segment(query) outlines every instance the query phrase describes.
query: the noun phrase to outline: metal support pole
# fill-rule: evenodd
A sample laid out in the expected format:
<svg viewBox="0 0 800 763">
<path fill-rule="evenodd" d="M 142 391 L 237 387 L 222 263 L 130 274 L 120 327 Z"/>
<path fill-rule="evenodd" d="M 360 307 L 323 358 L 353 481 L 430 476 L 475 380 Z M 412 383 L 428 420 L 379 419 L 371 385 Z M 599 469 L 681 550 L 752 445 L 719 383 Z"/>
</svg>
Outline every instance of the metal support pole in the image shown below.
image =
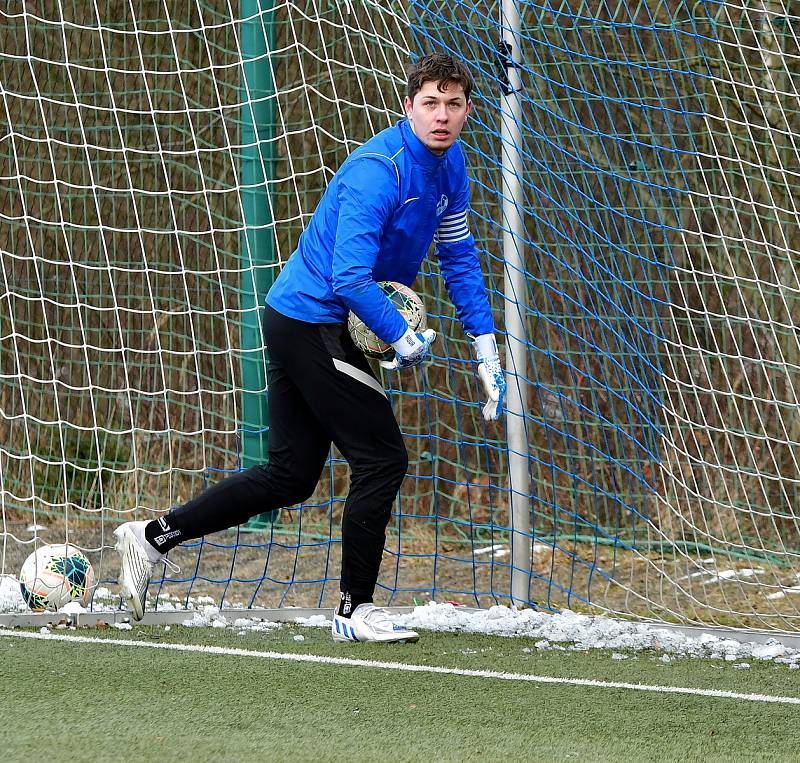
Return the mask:
<svg viewBox="0 0 800 763">
<path fill-rule="evenodd" d="M 240 240 L 241 277 L 240 282 L 240 305 L 241 313 L 240 338 L 242 383 L 240 412 L 241 452 L 241 467 L 245 469 L 254 465 L 265 463 L 267 459 L 267 428 L 268 424 L 265 357 L 261 323 L 263 300 L 273 280 L 275 253 L 270 198 L 267 183 L 271 169 L 272 149 L 268 139 L 272 134 L 275 89 L 268 57 L 274 46 L 273 0 L 241 0 L 240 44 L 242 61 L 240 124 L 240 154 L 239 171 L 243 224 Z M 246 528 L 252 530 L 263 529 L 276 520 L 278 512 L 267 512 L 251 519 Z"/>
<path fill-rule="evenodd" d="M 501 103 L 502 130 L 501 137 L 503 202 L 502 207 L 503 230 L 505 318 L 507 333 L 506 371 L 507 375 L 507 420 L 509 464 L 511 547 L 511 600 L 516 606 L 530 603 L 531 558 L 531 506 L 528 440 L 526 422 L 527 404 L 527 387 L 526 294 L 524 252 L 525 233 L 522 186 L 523 168 L 521 150 L 522 107 L 520 98 L 521 80 L 519 69 L 521 20 L 517 0 L 503 0 L 500 23 L 502 32 L 500 55 L 505 81 Z"/>
</svg>

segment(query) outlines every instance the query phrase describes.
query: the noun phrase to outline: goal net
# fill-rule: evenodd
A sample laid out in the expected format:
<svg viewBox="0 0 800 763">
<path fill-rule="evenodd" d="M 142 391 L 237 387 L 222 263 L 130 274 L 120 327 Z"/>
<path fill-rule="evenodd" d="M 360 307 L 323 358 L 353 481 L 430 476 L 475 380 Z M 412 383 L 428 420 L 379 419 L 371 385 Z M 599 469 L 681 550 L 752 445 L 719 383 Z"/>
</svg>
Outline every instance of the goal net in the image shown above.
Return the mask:
<svg viewBox="0 0 800 763">
<path fill-rule="evenodd" d="M 339 164 L 354 148 L 401 117 L 405 67 L 414 56 L 439 48 L 462 55 L 476 79 L 475 109 L 462 138 L 473 186 L 471 222 L 501 333 L 509 304 L 505 296 L 503 163 L 518 161 L 523 230 L 513 234 L 526 280 L 520 303 L 527 371 L 508 375 L 527 403 L 508 415 L 524 425 L 528 491 L 530 556 L 512 562 L 527 578 L 526 602 L 539 607 L 775 629 L 796 629 L 800 586 L 797 542 L 800 481 L 798 213 L 800 26 L 783 3 L 606 3 L 595 0 L 441 3 L 430 0 L 192 0 L 134 3 L 123 0 L 16 0 L 0 10 L 0 580 L 12 581 L 25 557 L 42 543 L 71 542 L 90 556 L 101 581 L 93 606 L 115 606 L 113 529 L 121 520 L 155 518 L 229 474 L 265 459 L 268 427 L 261 313 L 264 296 Z M 377 601 L 396 604 L 448 599 L 483 606 L 510 601 L 513 541 L 507 431 L 480 418 L 481 392 L 470 350 L 430 257 L 416 285 L 440 338 L 436 360 L 421 372 L 384 376 L 409 451 L 410 465 L 387 536 Z M 347 466 L 335 450 L 309 503 L 179 547 L 171 554 L 183 570 L 152 581 L 153 606 L 181 607 L 200 601 L 242 606 L 331 605 L 338 590 L 339 520 L 347 490 Z M 519 141 L 502 138 L 510 55 L 518 64 Z M 519 36 L 508 33 L 518 13 Z"/>
</svg>

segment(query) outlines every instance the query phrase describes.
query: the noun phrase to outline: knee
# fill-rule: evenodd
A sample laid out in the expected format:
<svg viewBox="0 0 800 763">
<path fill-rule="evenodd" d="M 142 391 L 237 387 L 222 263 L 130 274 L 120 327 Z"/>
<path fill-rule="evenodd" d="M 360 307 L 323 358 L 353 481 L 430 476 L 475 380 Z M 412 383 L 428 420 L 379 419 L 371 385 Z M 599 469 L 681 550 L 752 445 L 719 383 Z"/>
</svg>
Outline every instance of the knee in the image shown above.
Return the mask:
<svg viewBox="0 0 800 763">
<path fill-rule="evenodd" d="M 319 471 L 296 470 L 289 474 L 284 482 L 287 497 L 285 500 L 287 506 L 303 503 L 309 499 L 314 493 L 318 484 L 320 475 Z"/>
<path fill-rule="evenodd" d="M 284 502 L 286 506 L 292 506 L 306 502 L 313 494 L 316 488 L 317 481 L 312 482 L 299 483 L 289 486 Z"/>
<path fill-rule="evenodd" d="M 395 448 L 389 453 L 386 456 L 385 462 L 382 467 L 388 477 L 395 479 L 399 484 L 407 472 L 409 461 L 407 452 L 404 444 L 401 440 Z"/>
<path fill-rule="evenodd" d="M 400 448 L 392 461 L 392 473 L 398 481 L 398 483 L 402 481 L 407 472 L 409 461 L 407 452 L 404 445 L 401 444 Z"/>
<path fill-rule="evenodd" d="M 390 450 L 386 450 L 378 456 L 366 459 L 355 464 L 351 464 L 353 477 L 360 480 L 375 481 L 394 486 L 398 489 L 408 469 L 408 456 L 404 445 L 401 441 L 398 446 Z"/>
<path fill-rule="evenodd" d="M 316 488 L 319 478 L 318 473 L 289 471 L 268 463 L 254 468 L 260 470 L 261 479 L 266 485 L 274 500 L 278 501 L 284 506 L 293 506 L 304 502 L 312 496 Z"/>
</svg>

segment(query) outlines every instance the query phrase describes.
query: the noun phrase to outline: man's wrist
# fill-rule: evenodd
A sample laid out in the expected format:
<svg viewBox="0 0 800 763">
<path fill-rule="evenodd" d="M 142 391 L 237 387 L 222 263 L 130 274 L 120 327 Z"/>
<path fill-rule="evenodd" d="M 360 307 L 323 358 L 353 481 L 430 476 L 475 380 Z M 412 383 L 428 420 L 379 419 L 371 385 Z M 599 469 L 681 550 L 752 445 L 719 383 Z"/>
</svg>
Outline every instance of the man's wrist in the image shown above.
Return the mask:
<svg viewBox="0 0 800 763">
<path fill-rule="evenodd" d="M 493 333 L 476 336 L 473 344 L 476 356 L 480 360 L 488 360 L 497 358 L 499 354 L 495 337 Z"/>
<path fill-rule="evenodd" d="M 403 335 L 397 340 L 391 343 L 392 348 L 402 357 L 408 357 L 424 346 L 415 332 L 409 327 Z"/>
</svg>

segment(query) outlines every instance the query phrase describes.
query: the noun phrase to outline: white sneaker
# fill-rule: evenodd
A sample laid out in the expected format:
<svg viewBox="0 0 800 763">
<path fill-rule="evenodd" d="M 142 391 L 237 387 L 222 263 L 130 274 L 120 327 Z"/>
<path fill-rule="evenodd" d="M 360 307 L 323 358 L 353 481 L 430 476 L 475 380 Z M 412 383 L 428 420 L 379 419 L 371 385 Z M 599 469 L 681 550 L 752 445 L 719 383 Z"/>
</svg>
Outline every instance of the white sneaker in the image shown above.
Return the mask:
<svg viewBox="0 0 800 763">
<path fill-rule="evenodd" d="M 391 621 L 386 611 L 377 607 L 370 603 L 365 603 L 358 605 L 349 618 L 340 616 L 334 609 L 332 628 L 332 636 L 334 641 L 366 642 L 394 642 L 411 643 L 419 640 L 419 634 Z"/>
<path fill-rule="evenodd" d="M 141 620 L 144 614 L 147 589 L 155 564 L 162 561 L 172 570 L 179 571 L 178 567 L 167 560 L 165 555 L 158 552 L 145 538 L 144 531 L 147 521 L 125 522 L 114 530 L 114 534 L 117 539 L 116 550 L 121 556 L 121 568 L 118 581 L 124 597 L 130 600 L 134 620 Z"/>
</svg>

